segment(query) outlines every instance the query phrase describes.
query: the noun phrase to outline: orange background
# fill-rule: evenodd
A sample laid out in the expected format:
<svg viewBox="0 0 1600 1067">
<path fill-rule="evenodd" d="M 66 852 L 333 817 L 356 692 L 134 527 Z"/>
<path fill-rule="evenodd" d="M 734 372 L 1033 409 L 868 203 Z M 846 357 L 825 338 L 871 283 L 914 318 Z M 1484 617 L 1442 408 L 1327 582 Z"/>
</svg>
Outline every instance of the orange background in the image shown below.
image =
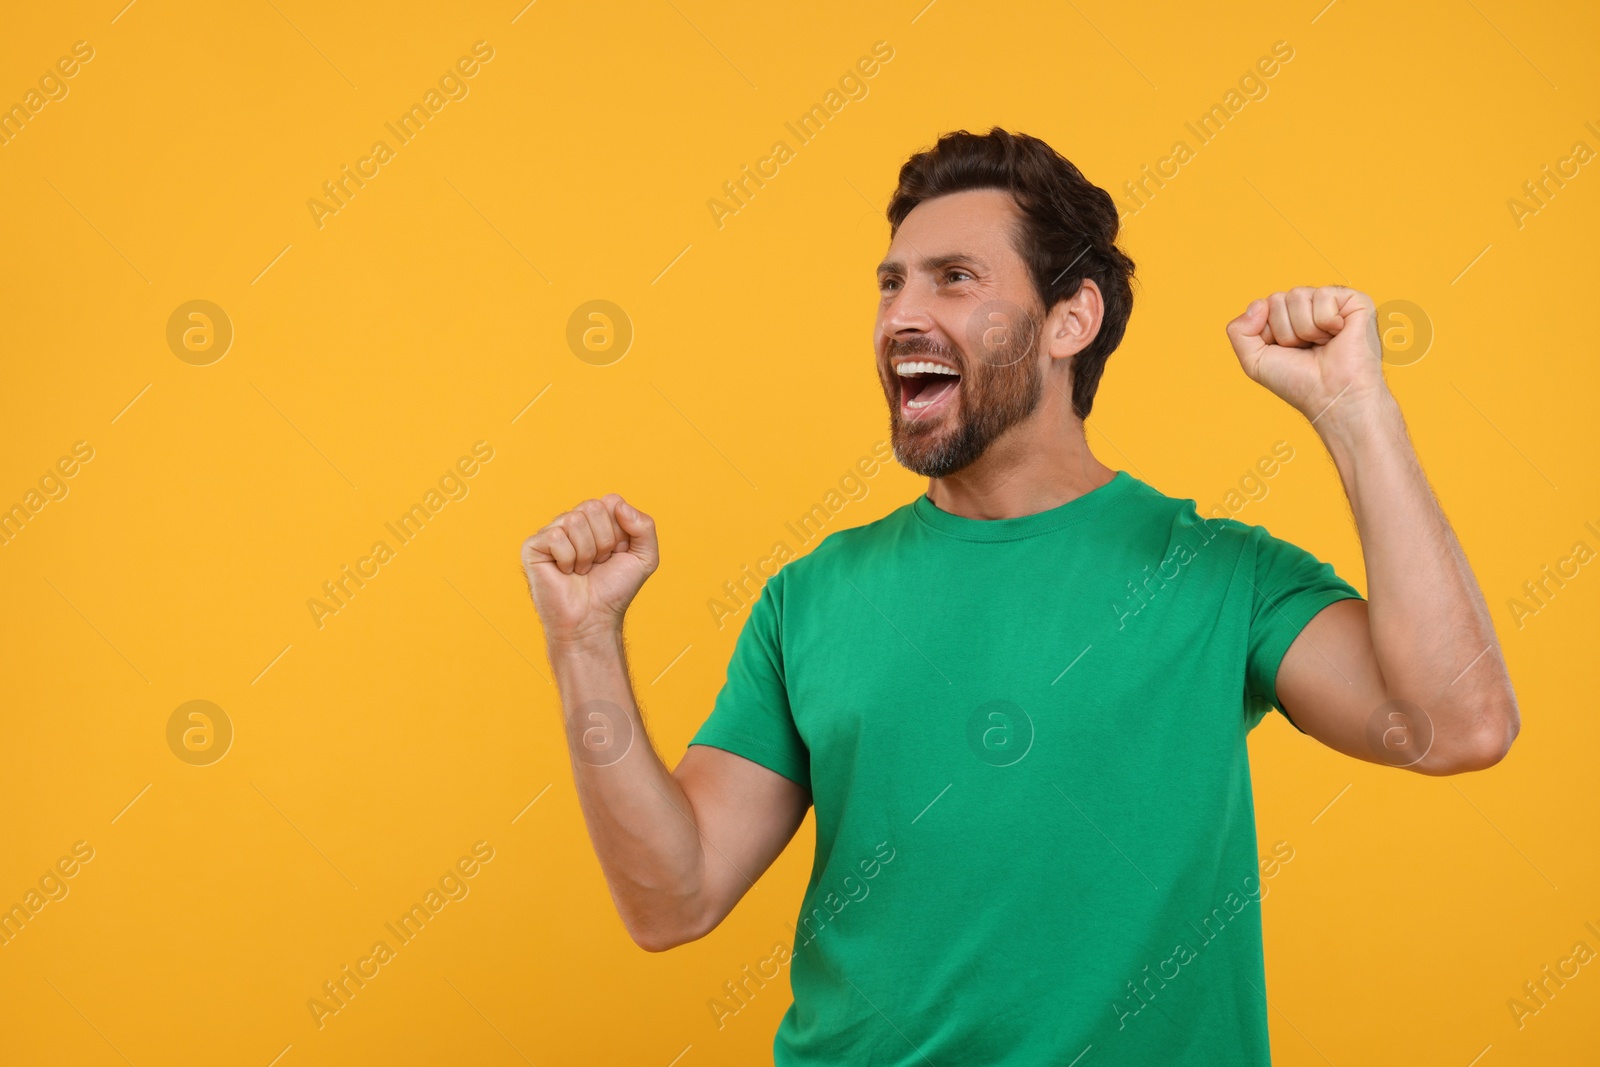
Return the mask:
<svg viewBox="0 0 1600 1067">
<path fill-rule="evenodd" d="M 1437 780 L 1340 757 L 1273 716 L 1251 736 L 1261 847 L 1293 845 L 1264 907 L 1276 1063 L 1584 1063 L 1600 1037 L 1600 975 L 1587 965 L 1519 1029 L 1506 1002 L 1600 927 L 1592 648 L 1600 583 L 1591 562 L 1520 626 L 1508 602 L 1581 542 L 1600 550 L 1594 427 L 1593 256 L 1600 182 L 1591 161 L 1520 220 L 1507 204 L 1600 127 L 1592 49 L 1600 20 L 1585 4 L 1232 4 L 1221 8 L 891 3 L 764 9 L 734 3 L 318 5 L 292 0 L 226 5 L 113 0 L 8 11 L 0 38 L 0 104 L 19 102 L 78 40 L 94 52 L 0 149 L 3 328 L 0 507 L 20 502 L 79 440 L 94 452 L 0 551 L 6 626 L 0 906 L 21 901 L 80 840 L 94 853 L 0 952 L 0 1062 L 100 1064 L 748 1063 L 765 1061 L 789 992 L 780 978 L 719 1029 L 708 1003 L 788 933 L 811 864 L 812 822 L 717 932 L 661 956 L 635 948 L 614 913 L 577 805 L 540 634 L 516 557 L 521 538 L 579 499 L 617 489 L 658 518 L 665 558 L 629 620 L 633 665 L 653 740 L 671 765 L 709 710 L 744 613 L 719 628 L 708 605 L 886 435 L 869 342 L 887 199 L 903 159 L 947 129 L 1004 126 L 1044 137 L 1115 195 L 1185 139 L 1193 154 L 1126 224 L 1125 245 L 1140 267 L 1135 312 L 1090 418 L 1089 442 L 1106 463 L 1210 508 L 1283 439 L 1296 454 L 1236 516 L 1308 547 L 1365 591 L 1359 547 L 1335 472 L 1303 418 L 1242 376 L 1222 328 L 1251 298 L 1296 285 L 1341 283 L 1420 307 L 1434 338 L 1387 369 L 1429 474 L 1484 587 L 1522 701 L 1524 731 L 1507 759 L 1489 772 Z M 307 1004 L 480 841 L 494 853 L 425 929 L 320 1028 Z M 481 40 L 493 56 L 320 227 L 308 205 Z M 234 732 L 222 759 L 196 767 L 168 746 L 169 719 L 188 700 L 212 701 Z M 493 452 L 408 545 L 385 531 L 481 440 Z M 1186 130 L 1281 40 L 1294 53 L 1205 145 Z M 786 131 L 881 40 L 894 52 L 808 144 Z M 175 309 L 210 300 L 233 326 L 231 346 L 178 356 L 166 338 Z M 614 302 L 634 332 L 627 352 L 574 350 L 568 319 L 589 300 Z M 837 529 L 879 517 L 920 492 L 919 480 L 891 466 L 831 519 Z M 395 554 L 320 628 L 306 603 L 382 538 Z M 793 158 L 720 227 L 708 202 L 783 139 Z"/>
</svg>

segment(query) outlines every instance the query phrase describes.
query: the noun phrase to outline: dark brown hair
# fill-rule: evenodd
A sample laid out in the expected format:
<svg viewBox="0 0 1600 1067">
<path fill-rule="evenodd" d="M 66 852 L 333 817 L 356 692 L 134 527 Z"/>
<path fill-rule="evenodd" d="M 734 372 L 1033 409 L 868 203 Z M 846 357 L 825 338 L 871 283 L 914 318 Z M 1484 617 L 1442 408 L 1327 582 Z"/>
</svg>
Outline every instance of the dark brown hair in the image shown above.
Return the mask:
<svg viewBox="0 0 1600 1067">
<path fill-rule="evenodd" d="M 1076 166 L 1040 139 L 995 127 L 982 136 L 963 130 L 942 134 L 934 147 L 911 156 L 902 167 L 887 212 L 892 237 L 911 210 L 924 200 L 969 189 L 996 188 L 1010 192 L 1023 215 L 1016 242 L 1046 314 L 1060 301 L 1076 295 L 1086 277 L 1094 279 L 1103 297 L 1103 317 L 1096 337 L 1072 359 L 1073 409 L 1080 419 L 1087 418 L 1108 356 L 1120 345 L 1132 308 L 1134 263 L 1115 243 L 1120 219 L 1111 195 L 1086 179 Z"/>
</svg>

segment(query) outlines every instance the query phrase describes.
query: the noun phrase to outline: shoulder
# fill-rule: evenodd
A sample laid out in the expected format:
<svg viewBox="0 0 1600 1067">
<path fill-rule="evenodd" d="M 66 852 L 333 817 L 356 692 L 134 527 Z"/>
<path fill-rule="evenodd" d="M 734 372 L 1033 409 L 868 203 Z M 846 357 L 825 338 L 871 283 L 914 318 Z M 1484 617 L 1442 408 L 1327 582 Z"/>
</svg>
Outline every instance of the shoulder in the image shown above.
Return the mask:
<svg viewBox="0 0 1600 1067">
<path fill-rule="evenodd" d="M 1122 500 L 1132 525 L 1198 527 L 1203 525 L 1220 533 L 1225 532 L 1231 536 L 1242 536 L 1250 529 L 1247 525 L 1233 518 L 1219 505 L 1211 507 L 1204 514 L 1195 498 L 1171 495 L 1137 478 L 1130 478 L 1130 488 Z"/>
<path fill-rule="evenodd" d="M 883 552 L 893 551 L 915 521 L 912 502 L 906 502 L 880 518 L 858 526 L 831 531 L 825 535 L 808 550 L 796 554 L 779 569 L 769 583 L 777 586 L 803 584 L 837 581 L 839 575 Z"/>
<path fill-rule="evenodd" d="M 1246 582 L 1257 594 L 1273 583 L 1333 579 L 1339 582 L 1331 566 L 1306 547 L 1275 535 L 1268 526 L 1244 521 L 1217 504 L 1202 514 L 1194 500 L 1166 498 L 1170 501 L 1171 531 L 1170 541 L 1175 551 L 1185 555 L 1208 556 L 1218 577 L 1231 574 L 1230 586 L 1235 582 Z"/>
<path fill-rule="evenodd" d="M 1122 528 L 1130 542 L 1161 553 L 1164 558 L 1176 554 L 1187 556 L 1205 554 L 1230 568 L 1240 562 L 1251 549 L 1253 542 L 1266 534 L 1265 528 L 1244 523 L 1231 515 L 1219 504 L 1203 511 L 1195 498 L 1169 495 L 1136 478 L 1125 500 L 1127 511 Z"/>
</svg>

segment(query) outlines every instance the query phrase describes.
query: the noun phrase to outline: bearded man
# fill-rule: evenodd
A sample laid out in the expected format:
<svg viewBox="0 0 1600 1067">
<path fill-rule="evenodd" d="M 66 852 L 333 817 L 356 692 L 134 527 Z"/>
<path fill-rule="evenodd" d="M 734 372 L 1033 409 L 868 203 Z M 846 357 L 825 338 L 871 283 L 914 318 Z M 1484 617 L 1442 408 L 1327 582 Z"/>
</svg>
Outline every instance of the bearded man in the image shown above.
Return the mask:
<svg viewBox="0 0 1600 1067">
<path fill-rule="evenodd" d="M 1358 527 L 1369 589 L 1366 598 L 1310 552 L 1232 517 L 1210 517 L 1091 454 L 1084 429 L 1107 358 L 1121 341 L 1132 308 L 1132 262 L 1118 247 L 1114 201 L 1040 139 L 996 130 L 950 133 L 905 163 L 888 210 L 892 241 L 880 265 L 873 343 L 898 463 L 929 479 L 927 492 L 873 523 L 834 532 L 767 581 L 741 631 L 714 708 L 670 773 L 645 736 L 623 654 L 623 613 L 660 558 L 653 520 L 615 494 L 583 502 L 527 539 L 521 555 L 562 699 L 581 807 L 622 921 L 642 948 L 661 952 L 710 933 L 776 858 L 814 805 L 817 849 L 786 962 L 794 997 L 773 1039 L 777 1067 L 843 1064 L 1267 1065 L 1270 1061 L 1259 901 L 1292 847 L 1258 860 L 1246 735 L 1275 707 L 1302 733 L 1354 758 L 1440 776 L 1487 768 L 1503 758 L 1520 728 L 1517 704 L 1480 589 L 1423 475 L 1383 372 L 1372 299 L 1345 286 L 1296 287 L 1251 301 L 1225 328 L 1243 372 L 1308 418 L 1338 469 Z"/>
</svg>

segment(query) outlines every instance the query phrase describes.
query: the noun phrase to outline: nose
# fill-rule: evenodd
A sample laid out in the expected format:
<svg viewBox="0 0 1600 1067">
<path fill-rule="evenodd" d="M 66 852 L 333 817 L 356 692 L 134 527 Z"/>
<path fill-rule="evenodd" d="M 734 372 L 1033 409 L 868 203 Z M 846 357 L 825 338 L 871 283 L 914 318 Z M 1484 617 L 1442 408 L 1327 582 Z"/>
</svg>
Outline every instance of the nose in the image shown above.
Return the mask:
<svg viewBox="0 0 1600 1067">
<path fill-rule="evenodd" d="M 878 333 L 885 347 L 930 333 L 933 325 L 928 294 L 921 293 L 915 284 L 902 284 L 900 288 L 892 291 L 880 305 L 878 319 Z"/>
</svg>

